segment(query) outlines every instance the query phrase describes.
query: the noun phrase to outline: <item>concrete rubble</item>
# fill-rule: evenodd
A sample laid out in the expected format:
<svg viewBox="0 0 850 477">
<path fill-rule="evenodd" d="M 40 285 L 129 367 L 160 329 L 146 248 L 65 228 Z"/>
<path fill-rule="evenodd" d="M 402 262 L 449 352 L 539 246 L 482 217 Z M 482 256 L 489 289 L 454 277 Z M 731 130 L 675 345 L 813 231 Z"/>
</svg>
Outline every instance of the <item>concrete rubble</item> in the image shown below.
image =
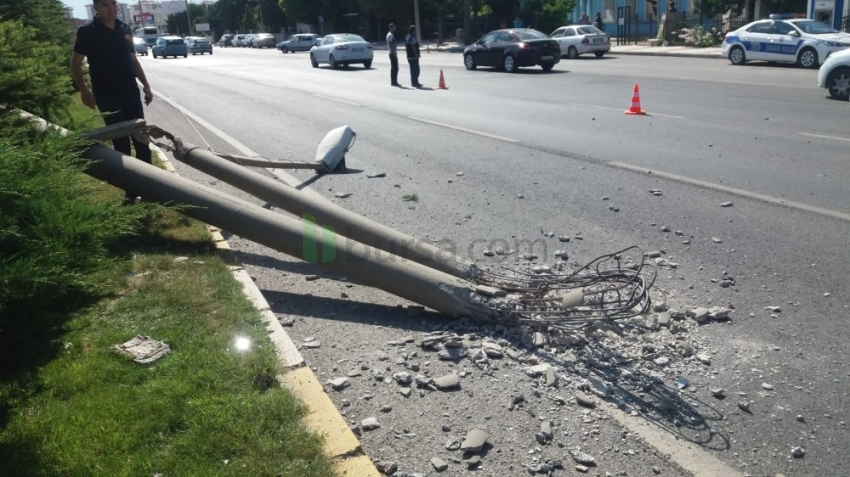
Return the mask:
<svg viewBox="0 0 850 477">
<path fill-rule="evenodd" d="M 708 347 L 699 329 L 732 319 L 734 309 L 720 306 L 683 307 L 669 299 L 656 300 L 645 315 L 609 323 L 600 323 L 572 331 L 545 327 L 518 326 L 496 323 L 483 323 L 464 318 L 442 323 L 434 321 L 432 330 L 399 337 L 369 351 L 362 367 L 371 371 L 360 377 L 349 375 L 347 379 L 355 385 L 368 383 L 369 396 L 375 386 L 390 386 L 406 400 L 394 403 L 390 417 L 431 398 L 432 393 L 452 392 L 465 393 L 464 381 L 473 373 L 497 383 L 506 380 L 525 381 L 530 384 L 526 391 L 507 395 L 502 402 L 505 412 L 529 412 L 535 422 L 527 445 L 554 450 L 558 458 L 574 464 L 565 470 L 561 460 L 540 457 L 540 451 L 532 448 L 523 469 L 531 475 L 554 476 L 590 472 L 601 465 L 594 456 L 576 447 L 570 448 L 576 442 L 564 438 L 560 419 L 548 412 L 533 418 L 541 409 L 539 403 L 547 403 L 551 409 L 573 410 L 568 420 L 577 420 L 589 425 L 604 406 L 617 407 L 631 415 L 672 412 L 683 407 L 691 394 L 725 399 L 727 391 L 706 385 L 713 370 L 712 356 L 718 351 Z M 423 452 L 417 471 L 448 474 L 466 469 L 487 469 L 490 452 L 505 453 L 507 444 L 498 423 L 471 425 L 458 421 L 443 421 L 434 415 L 436 429 L 443 437 Z M 351 422 L 370 436 L 385 432 L 404 440 L 413 438 L 414 434 L 398 427 L 383 429 L 375 417 Z M 452 372 L 433 370 L 433 364 L 446 361 Z M 686 417 L 669 418 L 671 425 L 682 426 Z M 749 402 L 743 401 L 737 404 L 742 411 L 750 412 Z M 634 456 L 634 450 L 621 448 L 621 455 Z M 691 384 L 677 387 L 677 378 Z M 416 475 L 398 470 L 392 475 Z M 611 475 L 619 475 L 621 470 L 611 469 Z M 351 392 L 351 388 L 344 388 L 339 394 Z"/>
</svg>

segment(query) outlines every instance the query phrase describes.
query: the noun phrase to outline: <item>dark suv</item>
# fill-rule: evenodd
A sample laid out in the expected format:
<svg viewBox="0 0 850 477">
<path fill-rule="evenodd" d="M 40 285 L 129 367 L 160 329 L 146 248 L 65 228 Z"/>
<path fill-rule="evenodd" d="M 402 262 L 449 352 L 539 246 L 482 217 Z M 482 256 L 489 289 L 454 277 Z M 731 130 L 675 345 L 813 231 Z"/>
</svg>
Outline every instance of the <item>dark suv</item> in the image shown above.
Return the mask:
<svg viewBox="0 0 850 477">
<path fill-rule="evenodd" d="M 218 43 L 220 48 L 221 47 L 228 47 L 228 46 L 232 47 L 232 40 L 235 35 L 233 34 L 224 34 L 220 39 Z"/>
</svg>

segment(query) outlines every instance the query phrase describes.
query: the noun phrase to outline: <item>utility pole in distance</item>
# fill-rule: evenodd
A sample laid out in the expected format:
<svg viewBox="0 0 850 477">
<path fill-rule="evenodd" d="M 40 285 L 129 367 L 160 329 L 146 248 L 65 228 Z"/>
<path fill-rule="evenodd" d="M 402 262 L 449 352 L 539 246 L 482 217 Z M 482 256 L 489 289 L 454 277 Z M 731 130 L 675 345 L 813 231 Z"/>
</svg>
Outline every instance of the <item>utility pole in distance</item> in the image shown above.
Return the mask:
<svg viewBox="0 0 850 477">
<path fill-rule="evenodd" d="M 185 0 L 187 17 L 187 21 L 189 29 L 188 30 L 188 35 L 186 36 L 191 36 L 192 34 L 192 27 L 191 18 L 188 5 L 189 5 L 188 0 Z"/>
</svg>

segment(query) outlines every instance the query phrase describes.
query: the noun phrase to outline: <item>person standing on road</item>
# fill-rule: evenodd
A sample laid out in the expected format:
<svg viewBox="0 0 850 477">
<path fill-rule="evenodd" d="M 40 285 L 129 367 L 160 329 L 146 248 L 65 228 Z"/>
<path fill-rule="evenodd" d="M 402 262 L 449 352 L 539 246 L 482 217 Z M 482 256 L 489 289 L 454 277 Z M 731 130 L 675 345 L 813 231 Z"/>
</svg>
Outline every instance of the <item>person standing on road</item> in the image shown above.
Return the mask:
<svg viewBox="0 0 850 477">
<path fill-rule="evenodd" d="M 416 34 L 416 27 L 412 25 L 409 28 L 409 33 L 406 38 L 406 47 L 407 59 L 409 64 L 412 86 L 420 89 L 423 85 L 419 83 L 420 67 L 419 65 L 420 51 L 419 45 Z"/>
<path fill-rule="evenodd" d="M 515 29 L 519 29 L 524 27 L 524 25 L 522 21 L 518 15 L 513 22 L 513 26 Z"/>
<path fill-rule="evenodd" d="M 596 12 L 596 14 L 594 22 L 595 27 L 600 30 L 603 30 L 603 21 L 600 12 Z"/>
<path fill-rule="evenodd" d="M 389 52 L 389 56 L 391 64 L 391 85 L 398 87 L 402 86 L 398 82 L 398 76 L 399 68 L 398 64 L 396 40 L 394 35 L 396 28 L 394 24 L 390 23 L 388 27 L 389 32 L 386 37 L 386 40 Z"/>
<path fill-rule="evenodd" d="M 591 22 L 587 13 L 582 13 L 579 22 L 579 24 L 584 25 L 589 25 L 592 23 Z"/>
<path fill-rule="evenodd" d="M 117 19 L 118 11 L 117 0 L 93 0 L 93 6 L 96 13 L 95 17 L 77 30 L 71 65 L 73 77 L 81 93 L 81 101 L 91 109 L 98 108 L 101 113 L 108 113 L 104 118 L 106 125 L 136 119 L 144 119 L 144 113 L 136 78 L 142 83 L 145 102 L 148 106 L 154 97 L 134 50 L 132 31 L 128 25 Z M 132 141 L 136 152 L 136 158 L 151 164 L 151 151 L 148 145 L 133 137 Z M 114 149 L 126 155 L 131 155 L 130 141 L 128 137 L 112 139 Z M 92 85 L 91 90 L 86 86 L 81 63 L 87 58 Z M 127 191 L 126 198 L 132 201 L 136 196 Z"/>
</svg>

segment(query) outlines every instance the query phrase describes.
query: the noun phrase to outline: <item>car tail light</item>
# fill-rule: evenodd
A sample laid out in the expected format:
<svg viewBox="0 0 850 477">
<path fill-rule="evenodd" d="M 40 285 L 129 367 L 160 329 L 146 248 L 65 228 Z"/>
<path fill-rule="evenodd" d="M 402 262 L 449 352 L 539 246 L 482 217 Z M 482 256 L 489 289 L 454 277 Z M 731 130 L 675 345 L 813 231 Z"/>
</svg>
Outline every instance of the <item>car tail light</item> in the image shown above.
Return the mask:
<svg viewBox="0 0 850 477">
<path fill-rule="evenodd" d="M 371 49 L 373 49 L 373 45 L 369 44 L 366 47 L 366 48 Z"/>
<path fill-rule="evenodd" d="M 336 50 L 347 50 L 349 49 L 348 45 L 340 45 L 335 47 Z"/>
<path fill-rule="evenodd" d="M 588 44 L 589 42 L 589 40 L 587 38 L 583 38 L 581 42 L 581 44 Z"/>
</svg>

